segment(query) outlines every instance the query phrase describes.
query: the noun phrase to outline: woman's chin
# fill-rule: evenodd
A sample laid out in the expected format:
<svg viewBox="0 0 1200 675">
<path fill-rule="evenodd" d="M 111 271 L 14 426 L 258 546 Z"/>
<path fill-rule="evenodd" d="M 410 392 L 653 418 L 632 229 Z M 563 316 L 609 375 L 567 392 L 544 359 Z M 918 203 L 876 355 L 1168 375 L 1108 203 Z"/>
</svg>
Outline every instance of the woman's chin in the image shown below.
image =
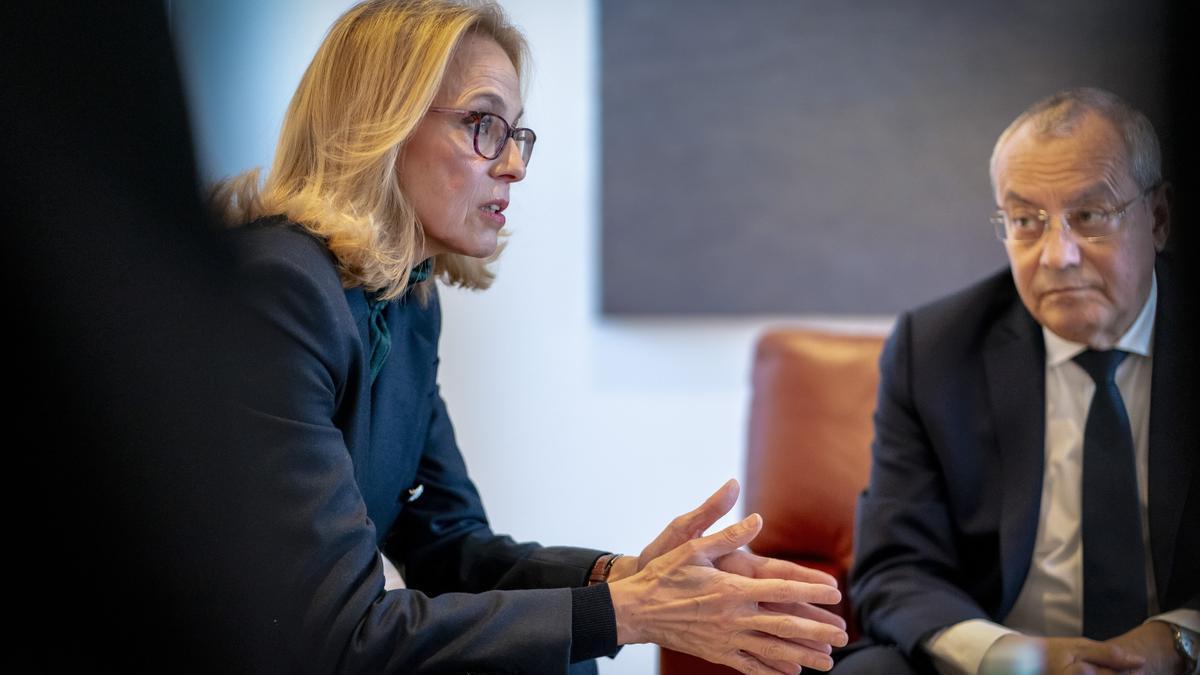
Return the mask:
<svg viewBox="0 0 1200 675">
<path fill-rule="evenodd" d="M 499 232 L 489 231 L 467 240 L 445 241 L 427 240 L 425 250 L 430 255 L 446 254 L 446 253 L 466 256 L 474 258 L 485 259 L 495 254 L 499 244 Z"/>
<path fill-rule="evenodd" d="M 494 232 L 473 242 L 461 252 L 464 255 L 481 259 L 485 259 L 495 254 L 499 244 L 497 233 Z"/>
</svg>

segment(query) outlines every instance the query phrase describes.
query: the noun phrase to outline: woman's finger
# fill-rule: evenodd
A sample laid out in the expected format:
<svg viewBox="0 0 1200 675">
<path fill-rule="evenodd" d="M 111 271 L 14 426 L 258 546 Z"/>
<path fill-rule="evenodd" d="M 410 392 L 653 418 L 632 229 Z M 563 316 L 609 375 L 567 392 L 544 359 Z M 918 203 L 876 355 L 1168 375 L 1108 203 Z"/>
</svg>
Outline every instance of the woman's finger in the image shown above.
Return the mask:
<svg viewBox="0 0 1200 675">
<path fill-rule="evenodd" d="M 730 479 L 695 509 L 677 517 L 651 542 L 642 551 L 638 558 L 638 572 L 652 560 L 699 536 L 730 510 L 736 502 L 740 489 L 736 479 Z"/>
<path fill-rule="evenodd" d="M 793 640 L 808 640 L 814 643 L 826 644 L 836 647 L 846 646 L 849 636 L 842 630 L 829 624 L 798 617 L 788 614 L 765 612 L 757 612 L 734 619 L 738 628 L 756 631 L 772 636 Z"/>
<path fill-rule="evenodd" d="M 760 603 L 789 604 L 804 604 L 808 603 L 827 604 L 835 604 L 841 601 L 841 591 L 827 585 L 786 580 L 768 579 L 742 579 L 742 586 L 750 598 Z"/>
<path fill-rule="evenodd" d="M 735 651 L 714 662 L 731 667 L 747 675 L 794 675 L 795 671 L 776 669 L 753 656 L 742 652 Z"/>
<path fill-rule="evenodd" d="M 694 538 L 700 535 L 731 510 L 737 499 L 740 492 L 740 486 L 736 480 L 731 478 L 709 497 L 697 508 L 674 519 L 667 528 L 688 539 Z"/>
<path fill-rule="evenodd" d="M 790 614 L 830 624 L 845 630 L 847 626 L 845 619 L 839 615 L 822 607 L 806 603 L 763 603 L 763 609 Z"/>
<path fill-rule="evenodd" d="M 781 661 L 798 664 L 800 666 L 825 671 L 832 668 L 833 662 L 829 654 L 808 648 L 788 640 L 783 640 L 759 633 L 751 632 L 743 632 L 734 637 L 734 643 L 739 649 L 763 661 Z"/>
<path fill-rule="evenodd" d="M 757 514 L 752 514 L 739 522 L 709 535 L 692 540 L 679 549 L 694 564 L 712 565 L 715 560 L 736 550 L 747 544 L 757 536 L 762 527 L 762 518 Z"/>
<path fill-rule="evenodd" d="M 746 551 L 736 551 L 720 559 L 717 566 L 724 570 L 758 578 L 775 578 L 825 584 L 836 588 L 838 584 L 836 578 L 824 572 L 786 561 L 757 555 Z"/>
</svg>

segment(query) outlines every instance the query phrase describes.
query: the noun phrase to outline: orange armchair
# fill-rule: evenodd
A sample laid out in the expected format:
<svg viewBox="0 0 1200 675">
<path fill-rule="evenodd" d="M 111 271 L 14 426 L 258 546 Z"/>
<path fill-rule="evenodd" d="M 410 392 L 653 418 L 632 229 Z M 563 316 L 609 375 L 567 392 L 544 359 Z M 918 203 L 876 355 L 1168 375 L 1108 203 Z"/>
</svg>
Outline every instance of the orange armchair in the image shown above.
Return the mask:
<svg viewBox="0 0 1200 675">
<path fill-rule="evenodd" d="M 756 348 L 744 494 L 746 512 L 759 512 L 765 521 L 763 530 L 750 547 L 757 554 L 785 559 L 832 574 L 845 593 L 852 555 L 856 498 L 868 482 L 873 413 L 878 382 L 878 360 L 885 337 L 878 335 L 850 335 L 803 329 L 775 329 L 762 334 Z M 719 675 L 736 671 L 663 648 L 660 652 L 660 675 Z M 835 610 L 848 621 L 852 641 L 858 635 L 847 597 Z"/>
</svg>

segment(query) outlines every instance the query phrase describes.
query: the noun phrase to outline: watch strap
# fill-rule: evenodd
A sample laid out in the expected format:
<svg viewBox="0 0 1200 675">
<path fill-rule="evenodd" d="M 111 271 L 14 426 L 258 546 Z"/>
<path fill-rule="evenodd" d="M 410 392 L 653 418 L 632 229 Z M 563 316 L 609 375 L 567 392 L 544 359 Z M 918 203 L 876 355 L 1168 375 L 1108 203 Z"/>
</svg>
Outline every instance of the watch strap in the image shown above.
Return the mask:
<svg viewBox="0 0 1200 675">
<path fill-rule="evenodd" d="M 594 563 L 590 571 L 586 586 L 591 586 L 597 584 L 606 582 L 611 572 L 612 567 L 616 560 L 623 556 L 620 554 L 610 554 L 601 555 Z"/>
</svg>

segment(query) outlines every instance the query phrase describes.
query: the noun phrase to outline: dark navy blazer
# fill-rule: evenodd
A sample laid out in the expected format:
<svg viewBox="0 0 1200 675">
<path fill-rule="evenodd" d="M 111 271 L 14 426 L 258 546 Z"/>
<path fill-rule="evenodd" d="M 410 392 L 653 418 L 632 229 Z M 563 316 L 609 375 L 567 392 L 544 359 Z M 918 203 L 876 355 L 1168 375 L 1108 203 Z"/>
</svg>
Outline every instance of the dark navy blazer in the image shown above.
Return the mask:
<svg viewBox="0 0 1200 675">
<path fill-rule="evenodd" d="M 1037 527 L 1043 474 L 1045 390 L 1044 344 L 1041 328 L 1022 304 L 1007 268 L 964 291 L 901 316 L 883 352 L 870 484 L 859 499 L 851 596 L 866 633 L 877 643 L 896 644 L 910 657 L 923 639 L 939 629 L 975 617 L 1001 622 L 1013 606 L 1029 569 Z M 1197 344 L 1183 335 L 1174 307 L 1168 269 L 1159 261 L 1150 410 L 1148 505 L 1153 566 L 1161 610 L 1200 606 L 1200 445 L 1192 412 L 1186 403 L 1196 384 L 1182 379 L 1184 360 L 1196 358 Z"/>
<path fill-rule="evenodd" d="M 390 354 L 373 384 L 369 374 L 368 305 L 362 288 L 343 289 L 331 255 L 321 241 L 298 227 L 277 221 L 234 229 L 233 238 L 249 302 L 278 337 L 260 358 L 277 382 L 246 382 L 257 395 L 251 406 L 260 423 L 247 430 L 277 465 L 278 482 L 265 487 L 276 510 L 257 516 L 269 520 L 274 545 L 286 547 L 291 566 L 279 572 L 287 587 L 301 590 L 280 621 L 296 620 L 305 640 L 280 657 L 313 672 L 567 672 L 572 636 L 572 586 L 581 586 L 600 551 L 519 543 L 491 532 L 478 494 L 467 474 L 436 380 L 440 312 L 436 294 L 425 306 L 409 295 L 389 305 L 384 313 L 392 338 Z M 379 548 L 400 567 L 411 590 L 384 592 Z M 414 487 L 422 486 L 420 496 L 408 502 Z"/>
</svg>

